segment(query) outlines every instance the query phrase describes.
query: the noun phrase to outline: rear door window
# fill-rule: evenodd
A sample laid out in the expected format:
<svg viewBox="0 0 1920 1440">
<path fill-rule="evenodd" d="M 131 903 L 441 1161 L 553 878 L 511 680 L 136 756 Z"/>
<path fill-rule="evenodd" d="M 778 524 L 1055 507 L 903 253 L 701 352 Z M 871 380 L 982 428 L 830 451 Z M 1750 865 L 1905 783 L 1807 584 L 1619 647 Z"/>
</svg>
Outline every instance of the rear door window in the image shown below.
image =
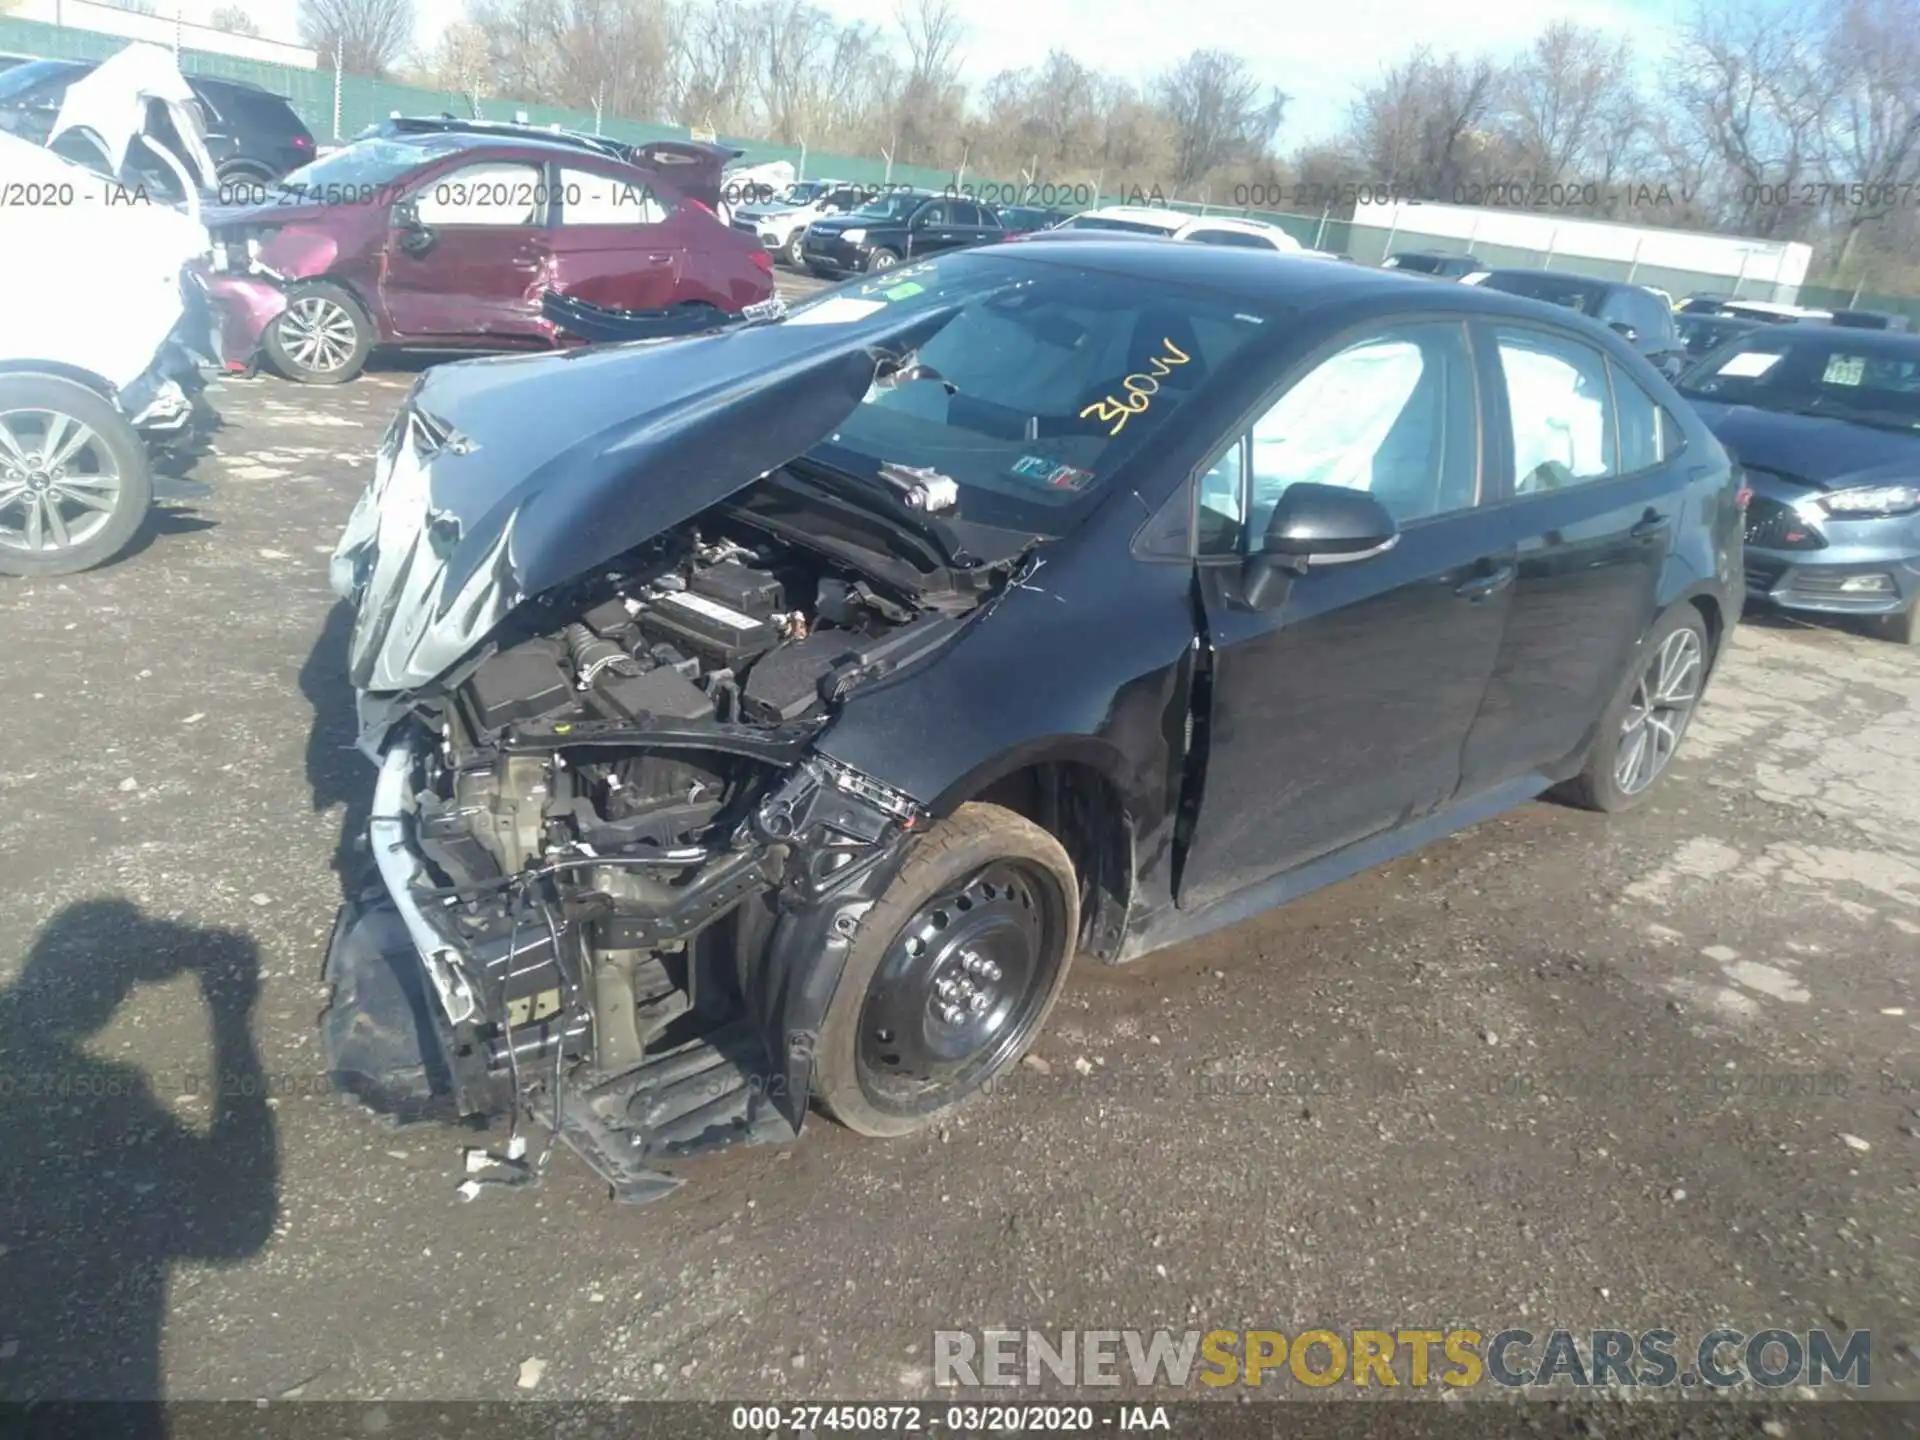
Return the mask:
<svg viewBox="0 0 1920 1440">
<path fill-rule="evenodd" d="M 533 225 L 545 222 L 547 188 L 540 168 L 522 163 L 479 163 L 450 170 L 424 185 L 417 197 L 417 213 L 422 224 L 433 225 L 502 228 Z"/>
<path fill-rule="evenodd" d="M 1651 469 L 1664 463 L 1676 453 L 1681 433 L 1677 421 L 1620 366 L 1608 361 L 1618 418 L 1621 473 L 1632 474 Z"/>
<path fill-rule="evenodd" d="M 614 175 L 595 170 L 562 166 L 559 170 L 559 223 L 564 226 L 600 225 L 637 226 L 659 224 L 667 218 L 667 209 L 645 184 L 631 177 Z"/>
<path fill-rule="evenodd" d="M 1512 433 L 1515 493 L 1522 496 L 1606 479 L 1620 473 L 1606 357 L 1596 348 L 1566 336 L 1519 327 L 1495 326 L 1498 358 L 1506 386 Z"/>
</svg>

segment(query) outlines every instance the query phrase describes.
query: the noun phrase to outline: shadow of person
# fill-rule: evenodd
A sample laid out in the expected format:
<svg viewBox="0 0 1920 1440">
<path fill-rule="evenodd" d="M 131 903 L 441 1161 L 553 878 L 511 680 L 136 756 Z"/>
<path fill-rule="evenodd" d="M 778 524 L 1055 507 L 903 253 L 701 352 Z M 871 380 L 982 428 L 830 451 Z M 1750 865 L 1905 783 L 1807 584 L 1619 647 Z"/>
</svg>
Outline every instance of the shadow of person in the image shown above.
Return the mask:
<svg viewBox="0 0 1920 1440">
<path fill-rule="evenodd" d="M 250 1030 L 260 971 L 256 946 L 239 934 L 154 919 L 124 900 L 98 899 L 70 905 L 45 925 L 15 983 L 0 995 L 0 1246 L 0 1402 L 151 1401 L 161 1395 L 160 1343 L 170 1271 L 177 1260 L 236 1262 L 264 1248 L 277 1217 L 278 1156 L 266 1082 Z M 86 1047 L 138 985 L 192 973 L 210 1017 L 211 1050 L 189 1075 L 159 1081 L 204 1097 L 204 1129 L 165 1108 L 142 1069 L 91 1054 Z M 158 1408 L 145 1405 L 112 1426 L 116 1433 L 161 1433 Z"/>
<path fill-rule="evenodd" d="M 348 673 L 348 650 L 354 612 L 344 601 L 332 606 L 322 630 L 300 672 L 299 683 L 312 715 L 306 749 L 306 771 L 315 813 L 342 807 L 333 865 L 347 899 L 360 892 L 372 867 L 364 845 L 373 791 L 371 766 L 355 747 L 358 725 Z"/>
</svg>

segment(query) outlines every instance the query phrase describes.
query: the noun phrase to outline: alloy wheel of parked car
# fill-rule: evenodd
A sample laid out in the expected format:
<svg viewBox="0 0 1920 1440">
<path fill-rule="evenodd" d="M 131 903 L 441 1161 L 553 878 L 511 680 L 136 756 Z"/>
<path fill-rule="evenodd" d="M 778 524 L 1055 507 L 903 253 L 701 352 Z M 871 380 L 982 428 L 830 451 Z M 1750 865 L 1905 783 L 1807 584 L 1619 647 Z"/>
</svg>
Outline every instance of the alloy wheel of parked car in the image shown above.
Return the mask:
<svg viewBox="0 0 1920 1440">
<path fill-rule="evenodd" d="M 1064 982 L 1078 929 L 1078 896 L 1071 862 L 1055 837 L 1014 812 L 995 805 L 967 804 L 923 837 L 886 894 L 864 921 L 827 1015 L 817 1056 L 817 1092 L 825 1108 L 848 1127 L 868 1135 L 895 1136 L 926 1127 L 1016 1063 L 1039 1032 Z"/>
<path fill-rule="evenodd" d="M 874 250 L 867 263 L 867 270 L 872 271 L 883 271 L 891 268 L 898 263 L 899 258 L 892 250 L 882 247 Z"/>
<path fill-rule="evenodd" d="M 287 378 L 306 383 L 339 384 L 356 376 L 363 368 L 372 343 L 372 323 L 354 298 L 342 288 L 322 281 L 300 286 L 291 296 L 286 310 L 267 332 L 266 347 L 274 364 Z"/>
<path fill-rule="evenodd" d="M 1705 627 L 1696 609 L 1684 605 L 1650 633 L 1640 653 L 1646 658 L 1634 667 L 1604 717 L 1584 771 L 1564 788 L 1568 799 L 1587 807 L 1611 813 L 1640 804 L 1667 769 L 1683 740 L 1706 681 L 1709 660 Z"/>
<path fill-rule="evenodd" d="M 90 568 L 117 553 L 133 535 L 150 506 L 151 482 L 144 444 L 128 422 L 109 402 L 78 382 L 55 376 L 0 376 L 0 572 L 21 575 L 63 575 Z"/>
<path fill-rule="evenodd" d="M 1666 769 L 1678 747 L 1701 691 L 1705 671 L 1704 648 L 1696 631 L 1683 627 L 1669 633 L 1634 687 L 1622 724 L 1622 735 L 1615 766 L 1615 778 L 1623 794 L 1634 795 L 1648 788 Z"/>
<path fill-rule="evenodd" d="M 784 257 L 788 264 L 796 269 L 804 267 L 803 245 L 806 227 L 796 229 L 784 247 Z"/>
</svg>

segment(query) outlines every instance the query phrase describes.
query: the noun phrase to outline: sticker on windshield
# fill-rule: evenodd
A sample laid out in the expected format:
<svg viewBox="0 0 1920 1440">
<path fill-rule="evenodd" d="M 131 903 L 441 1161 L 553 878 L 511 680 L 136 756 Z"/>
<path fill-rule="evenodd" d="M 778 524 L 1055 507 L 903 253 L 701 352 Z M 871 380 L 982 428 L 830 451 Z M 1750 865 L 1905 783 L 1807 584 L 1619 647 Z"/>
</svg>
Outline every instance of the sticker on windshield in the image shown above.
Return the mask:
<svg viewBox="0 0 1920 1440">
<path fill-rule="evenodd" d="M 1152 359 L 1147 371 L 1130 374 L 1122 380 L 1120 395 L 1108 395 L 1079 411 L 1081 418 L 1092 416 L 1103 422 L 1112 422 L 1109 436 L 1118 436 L 1130 418 L 1146 411 L 1160 388 L 1160 380 L 1170 374 L 1171 367 L 1188 363 L 1191 357 L 1181 351 L 1169 338 L 1163 337 L 1161 354 Z"/>
<path fill-rule="evenodd" d="M 1866 361 L 1864 356 L 1845 356 L 1835 355 L 1829 358 L 1822 376 L 1822 384 L 1846 386 L 1860 386 L 1863 380 Z"/>
<path fill-rule="evenodd" d="M 811 307 L 789 315 L 784 324 L 791 325 L 846 323 L 865 318 L 883 309 L 886 303 L 881 300 L 866 300 L 848 296 L 834 296 Z"/>
<path fill-rule="evenodd" d="M 895 286 L 882 292 L 885 299 L 889 301 L 901 300 L 924 292 L 924 287 L 915 282 L 910 281 Z"/>
<path fill-rule="evenodd" d="M 1767 373 L 1782 357 L 1781 352 L 1762 352 L 1741 352 L 1730 359 L 1716 372 L 1719 376 L 1729 378 L 1756 378 Z"/>
<path fill-rule="evenodd" d="M 1046 456 L 1022 455 L 1010 468 L 1012 473 L 1023 478 L 1032 480 L 1050 489 L 1075 492 L 1085 489 L 1095 478 L 1094 472 L 1058 462 Z"/>
</svg>

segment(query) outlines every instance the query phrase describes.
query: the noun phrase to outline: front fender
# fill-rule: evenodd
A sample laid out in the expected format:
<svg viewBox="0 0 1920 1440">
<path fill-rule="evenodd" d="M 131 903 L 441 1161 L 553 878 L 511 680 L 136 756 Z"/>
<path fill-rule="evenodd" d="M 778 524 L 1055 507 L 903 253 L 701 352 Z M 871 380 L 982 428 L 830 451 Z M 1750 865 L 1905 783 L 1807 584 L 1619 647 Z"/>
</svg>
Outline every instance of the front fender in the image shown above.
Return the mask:
<svg viewBox="0 0 1920 1440">
<path fill-rule="evenodd" d="M 268 237 L 261 245 L 259 258 L 261 263 L 289 279 L 307 279 L 326 274 L 333 268 L 339 252 L 338 241 L 326 232 L 292 225 Z"/>
</svg>

